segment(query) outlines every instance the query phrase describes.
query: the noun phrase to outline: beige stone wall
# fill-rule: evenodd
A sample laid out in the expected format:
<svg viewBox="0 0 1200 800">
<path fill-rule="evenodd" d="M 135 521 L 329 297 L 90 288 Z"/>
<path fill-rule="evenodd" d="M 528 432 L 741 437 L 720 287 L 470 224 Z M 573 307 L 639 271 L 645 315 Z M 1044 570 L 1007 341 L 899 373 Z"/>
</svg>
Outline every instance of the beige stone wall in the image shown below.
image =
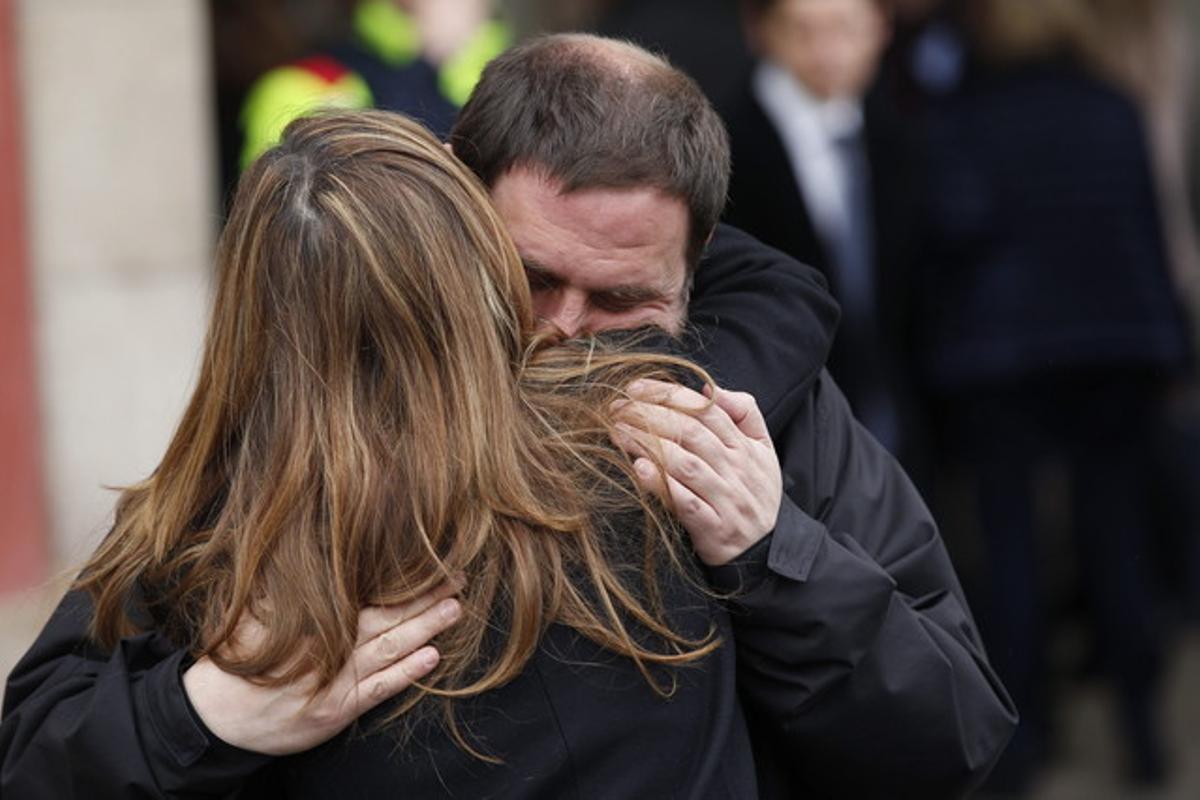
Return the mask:
<svg viewBox="0 0 1200 800">
<path fill-rule="evenodd" d="M 18 0 L 17 24 L 23 92 L 32 274 L 34 280 L 48 510 L 58 564 L 70 565 L 86 557 L 105 528 L 115 496 L 102 487 L 135 481 L 153 469 L 178 418 L 192 380 L 202 333 L 216 215 L 214 149 L 206 7 L 201 0 Z"/>
</svg>

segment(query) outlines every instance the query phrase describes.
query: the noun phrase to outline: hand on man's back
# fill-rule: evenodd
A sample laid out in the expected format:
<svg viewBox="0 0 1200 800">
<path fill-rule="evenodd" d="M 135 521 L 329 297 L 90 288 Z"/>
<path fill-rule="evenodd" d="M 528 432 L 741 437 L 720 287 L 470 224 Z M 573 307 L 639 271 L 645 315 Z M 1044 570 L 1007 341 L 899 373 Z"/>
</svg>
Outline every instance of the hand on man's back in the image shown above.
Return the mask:
<svg viewBox="0 0 1200 800">
<path fill-rule="evenodd" d="M 252 752 L 278 756 L 305 751 L 335 736 L 367 711 L 407 688 L 436 668 L 440 653 L 428 642 L 459 619 L 462 607 L 452 596 L 461 589 L 461 584 L 448 582 L 410 602 L 393 606 L 368 607 L 360 611 L 356 649 L 331 684 L 318 692 L 314 675 L 283 686 L 270 686 L 223 670 L 210 658 L 202 657 L 183 674 L 183 686 L 194 709 L 211 733 L 230 744 Z M 239 624 L 237 647 L 253 648 L 264 640 L 264 623 L 246 615 Z"/>
</svg>

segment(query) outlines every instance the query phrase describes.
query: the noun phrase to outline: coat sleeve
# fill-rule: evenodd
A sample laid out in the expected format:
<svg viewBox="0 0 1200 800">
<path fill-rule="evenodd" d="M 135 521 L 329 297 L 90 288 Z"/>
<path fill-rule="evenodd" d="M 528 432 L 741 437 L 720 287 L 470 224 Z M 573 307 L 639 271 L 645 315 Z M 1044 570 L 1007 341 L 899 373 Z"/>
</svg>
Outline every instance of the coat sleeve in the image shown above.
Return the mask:
<svg viewBox="0 0 1200 800">
<path fill-rule="evenodd" d="M 722 386 L 753 393 L 774 437 L 806 397 L 810 382 L 806 378 L 817 375 L 826 361 L 840 312 L 820 272 L 732 227 L 720 224 L 696 272 L 688 316 L 690 334 L 682 339 L 686 354 L 711 371 L 715 380 Z"/>
<path fill-rule="evenodd" d="M 717 588 L 735 592 L 733 614 L 739 685 L 758 740 L 765 739 L 792 794 L 857 797 L 955 797 L 968 792 L 985 778 L 1016 726 L 1016 711 L 990 665 L 945 549 L 927 508 L 896 462 L 854 420 L 836 385 L 824 373 L 814 387 L 812 413 L 798 418 L 788 440 L 811 465 L 787 471 L 793 482 L 773 534 L 731 565 L 712 571 Z"/>
<path fill-rule="evenodd" d="M 122 640 L 113 652 L 104 652 L 91 643 L 86 632 L 93 610 L 87 593 L 73 591 L 67 594 L 30 650 L 17 665 L 7 681 L 0 724 L 0 796 L 36 800 L 40 798 L 211 798 L 232 796 L 248 777 L 271 759 L 230 746 L 208 732 L 190 706 L 180 678 L 188 655 L 157 634 L 148 633 Z"/>
</svg>

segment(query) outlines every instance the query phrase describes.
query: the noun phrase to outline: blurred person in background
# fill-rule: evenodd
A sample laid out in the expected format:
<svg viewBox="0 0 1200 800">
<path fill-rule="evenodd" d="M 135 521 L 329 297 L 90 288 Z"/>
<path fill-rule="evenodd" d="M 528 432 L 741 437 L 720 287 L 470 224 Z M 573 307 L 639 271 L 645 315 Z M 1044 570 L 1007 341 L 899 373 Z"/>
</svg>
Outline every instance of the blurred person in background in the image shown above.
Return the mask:
<svg viewBox="0 0 1200 800">
<path fill-rule="evenodd" d="M 1187 120 L 1189 134 L 1186 138 L 1187 143 L 1189 168 L 1188 173 L 1189 195 L 1195 229 L 1200 231 L 1200 4 L 1180 1 L 1182 22 L 1187 32 L 1190 48 L 1187 52 L 1186 75 L 1190 113 Z"/>
<path fill-rule="evenodd" d="M 511 35 L 506 25 L 493 16 L 493 0 L 359 0 L 353 8 L 351 39 L 268 71 L 250 87 L 239 116 L 243 134 L 241 164 L 243 168 L 277 140 L 289 121 L 318 109 L 353 109 L 378 108 L 410 114 L 444 138 L 460 106 L 466 101 L 484 65 L 511 43 Z"/>
<path fill-rule="evenodd" d="M 750 56 L 739 30 L 737 3 L 733 0 L 601 0 L 596 3 L 596 23 L 586 28 L 605 36 L 629 40 L 653 52 L 662 54 L 697 82 L 710 100 L 720 109 L 727 101 L 740 95 L 745 71 L 749 68 Z"/>
<path fill-rule="evenodd" d="M 1098 33 L 1097 61 L 1138 101 L 1146 120 L 1173 279 L 1193 326 L 1193 342 L 1200 328 L 1200 267 L 1195 210 L 1188 183 L 1193 154 L 1187 151 L 1191 122 L 1196 106 L 1192 94 L 1196 87 L 1197 43 L 1200 35 L 1188 18 L 1195 5 L 1177 0 L 1148 0 L 1134 5 L 1114 0 L 1092 0 Z M 1200 499 L 1193 488 L 1200 484 L 1200 383 L 1194 370 L 1186 380 L 1176 380 L 1170 388 L 1166 408 L 1155 438 L 1156 493 L 1160 510 L 1156 526 L 1161 557 L 1158 564 L 1173 603 L 1195 619 L 1200 612 Z"/>
<path fill-rule="evenodd" d="M 1193 244 L 1200 233 L 1200 5 L 1181 0 L 1175 4 L 1175 17 L 1182 27 L 1185 44 L 1180 49 L 1181 87 L 1186 100 L 1187 114 L 1183 116 L 1184 130 L 1180 139 L 1184 148 L 1182 160 L 1185 166 L 1182 178 L 1190 211 L 1189 220 Z M 1191 534 L 1190 547 L 1191 557 L 1184 588 L 1187 594 L 1189 616 L 1194 621 L 1200 621 L 1200 499 L 1192 488 L 1200 483 L 1200 377 L 1194 371 L 1191 394 L 1184 407 L 1185 434 L 1190 446 L 1180 453 L 1181 461 L 1175 474 L 1182 477 L 1176 482 L 1178 489 L 1173 496 L 1179 498 L 1180 506 L 1187 509 Z M 1185 293 L 1191 313 L 1195 346 L 1200 350 L 1200 267 L 1192 276 L 1190 290 Z"/>
<path fill-rule="evenodd" d="M 942 444 L 970 469 L 986 553 L 984 590 L 976 602 L 989 652 L 1023 714 L 1022 724 L 994 776 L 994 789 L 1021 790 L 1045 754 L 1051 705 L 1044 670 L 1046 635 L 1037 542 L 1045 524 L 1035 511 L 1035 480 L 1049 462 L 1062 460 L 1070 483 L 1070 512 L 1082 591 L 1090 611 L 1100 664 L 1113 681 L 1131 778 L 1152 783 L 1163 779 L 1166 763 L 1156 705 L 1163 663 L 1164 634 L 1157 582 L 1151 564 L 1151 441 L 1168 385 L 1185 371 L 1191 357 L 1185 320 L 1172 279 L 1158 188 L 1140 108 L 1108 77 L 1103 19 L 1088 0 L 1018 3 L 1007 0 L 972 0 L 962 6 L 973 66 L 959 87 L 929 107 L 928 168 L 918 313 L 923 380 L 936 400 Z"/>
<path fill-rule="evenodd" d="M 882 0 L 747 0 L 742 3 L 749 43 L 759 60 L 739 99 L 723 112 L 730 132 L 733 166 L 726 220 L 802 261 L 816 266 L 827 276 L 843 313 L 829 365 L 860 421 L 892 452 L 901 455 L 904 436 L 896 390 L 902 374 L 900 339 L 906 238 L 911 229 L 910 158 L 904 132 L 881 104 L 866 101 L 889 35 L 889 24 Z"/>
</svg>

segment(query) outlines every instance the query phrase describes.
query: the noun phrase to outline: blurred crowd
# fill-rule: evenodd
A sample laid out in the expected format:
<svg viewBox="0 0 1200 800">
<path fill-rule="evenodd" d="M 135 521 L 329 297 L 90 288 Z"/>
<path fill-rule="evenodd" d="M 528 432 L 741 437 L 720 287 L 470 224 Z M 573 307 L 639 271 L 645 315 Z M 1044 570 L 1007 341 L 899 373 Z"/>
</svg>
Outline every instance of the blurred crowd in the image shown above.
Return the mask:
<svg viewBox="0 0 1200 800">
<path fill-rule="evenodd" d="M 843 312 L 830 367 L 863 424 L 901 460 L 936 511 L 996 667 L 1023 714 L 1022 726 L 991 781 L 992 790 L 1021 792 L 1052 752 L 1055 688 L 1066 678 L 1097 676 L 1111 682 L 1131 780 L 1160 784 L 1171 769 L 1157 710 L 1173 633 L 1200 614 L 1200 500 L 1200 407 L 1194 369 L 1200 271 L 1196 248 L 1199 138 L 1191 117 L 1200 15 L 1182 0 L 665 0 L 492 4 L 483 0 L 363 0 L 357 3 L 213 3 L 224 183 L 280 133 L 280 106 L 384 107 L 410 112 L 444 134 L 486 60 L 523 34 L 542 28 L 585 27 L 657 48 L 698 79 L 726 121 L 732 141 L 733 177 L 725 219 L 824 272 Z M 1069 630 L 1076 647 L 1054 647 Z"/>
</svg>

